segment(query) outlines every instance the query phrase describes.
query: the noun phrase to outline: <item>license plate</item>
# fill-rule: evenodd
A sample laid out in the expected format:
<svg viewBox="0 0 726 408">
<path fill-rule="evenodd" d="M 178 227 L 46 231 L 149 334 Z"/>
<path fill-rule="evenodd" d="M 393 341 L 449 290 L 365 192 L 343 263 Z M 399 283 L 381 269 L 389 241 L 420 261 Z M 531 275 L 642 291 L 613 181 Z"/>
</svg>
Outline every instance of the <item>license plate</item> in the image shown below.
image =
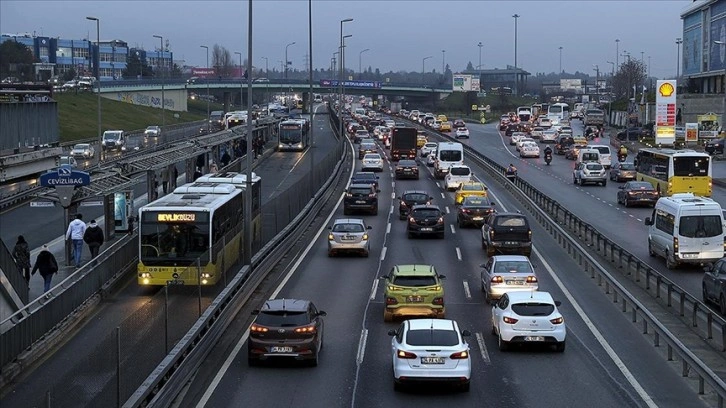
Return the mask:
<svg viewBox="0 0 726 408">
<path fill-rule="evenodd" d="M 294 349 L 290 346 L 274 346 L 269 350 L 273 353 L 291 353 L 293 350 Z"/>
<path fill-rule="evenodd" d="M 423 231 L 430 231 L 434 230 L 430 227 L 424 227 L 419 230 Z"/>
<path fill-rule="evenodd" d="M 406 299 L 407 302 L 414 303 L 419 303 L 423 302 L 423 297 L 421 296 L 408 296 Z"/>
<path fill-rule="evenodd" d="M 174 279 L 172 280 L 167 280 L 166 283 L 168 285 L 184 285 L 184 280 L 178 279 Z"/>
<path fill-rule="evenodd" d="M 359 204 L 365 204 L 365 200 L 357 200 L 356 203 Z"/>
<path fill-rule="evenodd" d="M 515 281 L 509 280 L 511 281 L 506 281 L 506 284 L 509 285 L 522 285 L 525 283 L 521 281 Z"/>
<path fill-rule="evenodd" d="M 514 241 L 505 241 L 504 245 L 518 245 L 518 242 Z"/>
<path fill-rule="evenodd" d="M 345 241 L 350 241 L 355 240 L 356 237 L 352 236 L 346 236 L 342 237 L 342 240 Z"/>
<path fill-rule="evenodd" d="M 408 173 L 412 171 L 411 169 L 404 169 L 404 172 Z"/>
<path fill-rule="evenodd" d="M 475 216 L 477 217 L 473 217 L 474 222 L 475 221 L 479 221 L 483 220 L 483 217 L 479 216 Z"/>
<path fill-rule="evenodd" d="M 525 336 L 524 339 L 524 341 L 529 342 L 540 342 L 544 341 L 544 337 L 540 336 Z"/>
<path fill-rule="evenodd" d="M 445 362 L 443 357 L 421 357 L 421 364 L 444 364 Z"/>
</svg>

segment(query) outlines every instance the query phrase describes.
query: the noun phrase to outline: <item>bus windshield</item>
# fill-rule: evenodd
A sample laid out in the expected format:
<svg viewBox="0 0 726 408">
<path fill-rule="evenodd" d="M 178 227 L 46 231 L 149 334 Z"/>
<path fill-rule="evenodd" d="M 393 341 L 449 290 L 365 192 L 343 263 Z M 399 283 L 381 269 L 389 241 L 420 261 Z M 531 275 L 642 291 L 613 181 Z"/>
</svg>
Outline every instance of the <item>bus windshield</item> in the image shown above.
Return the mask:
<svg viewBox="0 0 726 408">
<path fill-rule="evenodd" d="M 151 211 L 143 213 L 144 219 L 140 226 L 140 238 L 141 248 L 140 261 L 148 266 L 183 265 L 189 265 L 202 255 L 209 250 L 209 228 L 208 223 L 205 219 L 192 221 L 176 222 L 155 221 L 163 215 L 169 215 Z M 206 214 L 193 214 L 201 216 Z"/>
<path fill-rule="evenodd" d="M 300 125 L 281 125 L 280 130 L 279 136 L 280 142 L 285 143 L 297 143 L 301 142 L 302 138 L 302 130 Z"/>
<path fill-rule="evenodd" d="M 673 176 L 707 176 L 708 174 L 709 163 L 710 157 L 685 157 L 681 158 L 673 158 Z"/>
</svg>

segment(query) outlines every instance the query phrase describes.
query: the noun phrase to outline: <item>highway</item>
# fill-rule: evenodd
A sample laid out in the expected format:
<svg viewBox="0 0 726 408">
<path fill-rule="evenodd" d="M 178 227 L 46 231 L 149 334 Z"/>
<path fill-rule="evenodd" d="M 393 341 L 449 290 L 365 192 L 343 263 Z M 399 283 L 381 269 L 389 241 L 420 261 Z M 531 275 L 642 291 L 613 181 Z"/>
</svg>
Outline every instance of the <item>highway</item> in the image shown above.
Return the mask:
<svg viewBox="0 0 726 408">
<path fill-rule="evenodd" d="M 379 209 L 378 216 L 361 215 L 371 227 L 372 254 L 369 258 L 348 257 L 328 258 L 325 228 L 334 219 L 343 216 L 340 203 L 297 260 L 298 264 L 266 298 L 308 298 L 326 312 L 324 342 L 320 365 L 314 369 L 280 362 L 261 367 L 247 367 L 246 341 L 251 316 L 240 316 L 192 382 L 179 403 L 180 407 L 210 407 L 247 406 L 251 400 L 256 406 L 343 407 L 383 407 L 398 406 L 437 407 L 444 405 L 514 407 L 546 406 L 653 407 L 696 407 L 703 406 L 674 367 L 665 362 L 624 314 L 579 269 L 566 253 L 537 225 L 533 225 L 535 252 L 532 257 L 540 282 L 540 290 L 550 291 L 562 304 L 561 310 L 568 326 L 567 350 L 562 354 L 546 349 L 522 349 L 506 353 L 498 352 L 496 338 L 490 334 L 490 306 L 486 305 L 479 289 L 479 265 L 487 258 L 481 249 L 478 229 L 461 230 L 456 227 L 453 194 L 444 191 L 428 170 L 423 170 L 421 180 L 394 181 L 389 166 L 380 175 Z M 472 354 L 472 385 L 469 394 L 441 387 L 413 388 L 403 392 L 394 392 L 388 331 L 397 327 L 398 323 L 383 323 L 383 291 L 379 280 L 394 264 L 415 263 L 434 264 L 445 277 L 446 318 L 457 320 L 461 328 L 470 330 L 473 335 L 468 338 Z M 425 189 L 435 197 L 434 203 L 446 209 L 447 234 L 445 239 L 406 239 L 404 221 L 398 220 L 395 196 L 408 189 Z M 514 210 L 518 208 L 509 195 L 496 185 L 491 185 L 490 193 L 501 210 Z M 478 176 L 486 173 L 468 162 Z"/>
</svg>

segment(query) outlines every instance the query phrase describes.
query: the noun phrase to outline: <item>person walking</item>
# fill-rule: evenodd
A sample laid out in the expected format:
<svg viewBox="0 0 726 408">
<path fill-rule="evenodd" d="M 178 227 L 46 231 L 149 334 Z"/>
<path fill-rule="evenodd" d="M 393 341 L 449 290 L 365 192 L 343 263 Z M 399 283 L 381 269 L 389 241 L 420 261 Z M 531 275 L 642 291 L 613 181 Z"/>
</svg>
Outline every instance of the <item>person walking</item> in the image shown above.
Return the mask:
<svg viewBox="0 0 726 408">
<path fill-rule="evenodd" d="M 178 175 L 178 171 L 176 167 L 176 165 L 174 165 L 173 170 L 173 177 L 171 181 L 172 190 L 176 188 L 177 186 Z"/>
<path fill-rule="evenodd" d="M 231 160 L 231 158 L 227 150 L 225 150 L 221 158 L 222 168 L 223 166 L 223 168 L 228 166 Z"/>
<path fill-rule="evenodd" d="M 161 178 L 162 184 L 163 194 L 166 195 L 168 191 L 169 181 L 169 172 L 168 168 L 166 168 L 161 170 Z"/>
<path fill-rule="evenodd" d="M 83 239 L 86 229 L 86 224 L 82 220 L 82 214 L 76 214 L 76 218 L 70 223 L 66 234 L 66 240 L 72 240 L 73 246 L 73 258 L 76 268 L 80 268 L 83 245 Z"/>
<path fill-rule="evenodd" d="M 30 268 L 31 268 L 29 247 L 23 235 L 19 235 L 12 254 L 18 268 L 21 272 L 28 283 L 30 279 Z"/>
<path fill-rule="evenodd" d="M 36 261 L 31 273 L 33 276 L 38 271 L 39 271 L 44 280 L 44 292 L 48 292 L 50 290 L 53 273 L 54 274 L 58 272 L 58 264 L 53 254 L 48 249 L 48 245 L 43 245 L 41 252 L 37 255 Z"/>
<path fill-rule="evenodd" d="M 89 248 L 91 255 L 92 259 L 97 257 L 100 249 L 104 242 L 104 234 L 102 230 L 98 225 L 95 220 L 91 220 L 89 225 L 84 234 L 83 238 Z"/>
</svg>

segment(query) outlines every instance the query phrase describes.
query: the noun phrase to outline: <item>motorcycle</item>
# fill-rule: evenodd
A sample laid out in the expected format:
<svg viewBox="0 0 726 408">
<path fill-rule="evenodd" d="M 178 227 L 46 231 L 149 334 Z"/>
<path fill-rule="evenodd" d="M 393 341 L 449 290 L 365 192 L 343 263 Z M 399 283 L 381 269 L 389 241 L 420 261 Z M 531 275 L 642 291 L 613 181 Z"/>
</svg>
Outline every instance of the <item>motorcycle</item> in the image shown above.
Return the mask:
<svg viewBox="0 0 726 408">
<path fill-rule="evenodd" d="M 619 162 L 625 162 L 626 158 L 627 158 L 627 154 L 618 153 L 618 158 Z"/>
<path fill-rule="evenodd" d="M 517 169 L 513 170 L 508 169 L 505 171 L 505 175 L 510 181 L 514 181 L 516 179 L 517 175 Z"/>
<path fill-rule="evenodd" d="M 551 153 L 547 153 L 546 155 L 545 153 L 544 159 L 546 163 L 546 165 L 550 165 L 551 161 L 552 161 L 552 157 Z"/>
</svg>

